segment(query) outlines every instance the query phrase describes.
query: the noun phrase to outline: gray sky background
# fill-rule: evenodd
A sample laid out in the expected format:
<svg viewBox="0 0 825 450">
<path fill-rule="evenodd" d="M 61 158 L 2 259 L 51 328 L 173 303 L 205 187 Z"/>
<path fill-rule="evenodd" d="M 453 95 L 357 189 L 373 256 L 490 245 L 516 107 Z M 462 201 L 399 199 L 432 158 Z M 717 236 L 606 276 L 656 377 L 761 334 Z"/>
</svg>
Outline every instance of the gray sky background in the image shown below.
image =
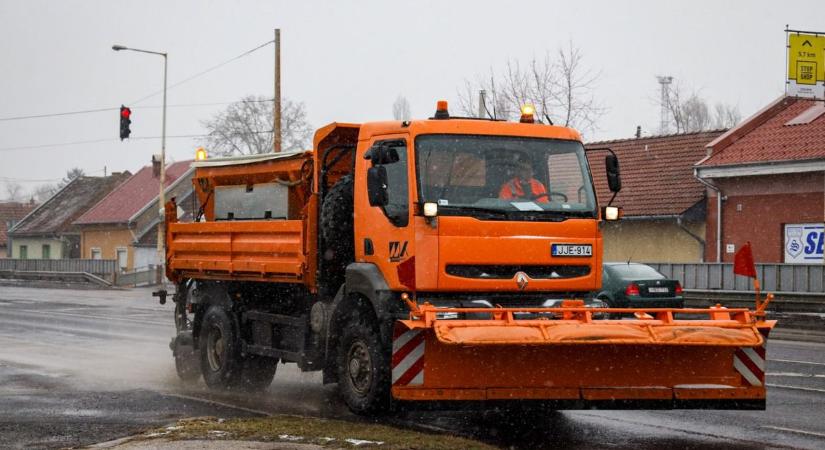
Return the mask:
<svg viewBox="0 0 825 450">
<path fill-rule="evenodd" d="M 525 61 L 572 42 L 584 52 L 586 66 L 601 72 L 595 93 L 608 111 L 587 140 L 629 138 L 640 124 L 646 134 L 657 131 L 659 116 L 657 75 L 670 75 L 687 87 L 696 88 L 710 103 L 723 102 L 737 105 L 745 118 L 784 92 L 785 28 L 825 31 L 825 1 L 791 4 L 777 1 L 591 1 L 587 2 L 533 1 L 337 1 L 331 2 L 233 1 L 132 1 L 112 0 L 78 1 L 0 0 L 0 118 L 102 108 L 133 106 L 132 140 L 118 141 L 118 111 L 28 120 L 0 122 L 0 198 L 5 196 L 4 182 L 13 180 L 32 190 L 41 180 L 56 182 L 70 167 L 79 166 L 91 175 L 102 175 L 104 166 L 110 171 L 137 170 L 160 150 L 160 139 L 137 139 L 161 135 L 160 95 L 134 102 L 162 88 L 162 57 L 110 50 L 113 43 L 169 53 L 169 85 L 273 39 L 273 28 L 282 28 L 282 94 L 306 105 L 309 121 L 316 128 L 333 121 L 354 122 L 391 119 L 394 98 L 402 94 L 410 101 L 413 118 L 431 117 L 437 99 L 446 98 L 457 108 L 456 95 L 463 82 L 502 64 L 509 58 Z M 273 95 L 273 49 L 272 45 L 168 91 L 168 105 L 232 102 L 247 94 Z M 169 107 L 167 134 L 172 136 L 204 133 L 199 123 L 226 106 Z M 172 138 L 166 143 L 169 160 L 191 159 L 196 145 L 193 139 Z M 89 144 L 19 149 L 15 148 L 105 139 Z"/>
</svg>

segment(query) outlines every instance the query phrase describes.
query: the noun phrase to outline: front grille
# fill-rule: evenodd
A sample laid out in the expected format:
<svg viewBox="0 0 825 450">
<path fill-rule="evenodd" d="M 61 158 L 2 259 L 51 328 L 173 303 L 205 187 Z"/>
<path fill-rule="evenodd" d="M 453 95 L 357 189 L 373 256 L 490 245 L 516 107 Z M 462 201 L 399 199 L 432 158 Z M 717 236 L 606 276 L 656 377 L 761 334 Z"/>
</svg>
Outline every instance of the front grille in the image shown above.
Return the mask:
<svg viewBox="0 0 825 450">
<path fill-rule="evenodd" d="M 480 279 L 511 279 L 515 277 L 517 272 L 524 272 L 530 279 L 557 279 L 572 278 L 584 276 L 590 274 L 590 266 L 574 265 L 447 265 L 446 270 L 446 274 L 458 277 Z"/>
</svg>

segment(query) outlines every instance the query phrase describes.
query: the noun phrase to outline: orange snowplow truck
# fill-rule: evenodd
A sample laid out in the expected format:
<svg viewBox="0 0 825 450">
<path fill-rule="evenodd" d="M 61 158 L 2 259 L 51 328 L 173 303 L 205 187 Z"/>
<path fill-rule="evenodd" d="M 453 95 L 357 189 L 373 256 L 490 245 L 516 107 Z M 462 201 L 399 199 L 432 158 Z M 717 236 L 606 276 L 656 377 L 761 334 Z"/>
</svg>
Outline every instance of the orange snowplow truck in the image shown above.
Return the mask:
<svg viewBox="0 0 825 450">
<path fill-rule="evenodd" d="M 599 207 L 580 135 L 573 129 L 534 122 L 532 113 L 523 113 L 520 123 L 451 117 L 443 101 L 434 116 L 427 120 L 331 124 L 316 131 L 312 151 L 197 160 L 193 184 L 201 206 L 190 222 L 178 221 L 175 199 L 167 204 L 167 277 L 177 285 L 174 297 L 177 333 L 171 344 L 180 377 L 192 381 L 202 376 L 209 388 L 262 390 L 271 383 L 278 363 L 296 363 L 302 371 L 323 371 L 324 383 L 337 383 L 342 397 L 355 413 L 374 413 L 394 404 L 458 407 L 517 401 L 541 402 L 557 409 L 604 408 L 698 408 L 765 409 L 765 341 L 773 323 L 744 308 L 617 310 L 583 299 L 602 285 L 602 220 L 618 219 L 617 208 Z M 614 193 L 620 189 L 618 159 L 610 151 L 605 157 L 608 183 Z M 630 317 L 611 319 L 618 312 Z"/>
</svg>

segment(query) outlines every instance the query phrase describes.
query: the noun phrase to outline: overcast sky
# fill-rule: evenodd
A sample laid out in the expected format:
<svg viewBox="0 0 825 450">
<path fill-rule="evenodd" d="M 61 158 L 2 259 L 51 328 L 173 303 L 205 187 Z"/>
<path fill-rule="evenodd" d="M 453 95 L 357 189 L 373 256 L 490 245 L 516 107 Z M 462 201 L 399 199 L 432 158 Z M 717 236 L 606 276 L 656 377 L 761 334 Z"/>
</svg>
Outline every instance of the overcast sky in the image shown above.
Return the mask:
<svg viewBox="0 0 825 450">
<path fill-rule="evenodd" d="M 25 120 L 0 120 L 0 199 L 5 196 L 4 182 L 14 180 L 31 190 L 42 180 L 55 181 L 76 165 L 92 175 L 102 175 L 104 171 L 138 170 L 160 149 L 160 139 L 147 139 L 161 135 L 160 95 L 136 102 L 162 88 L 162 57 L 110 50 L 113 43 L 169 53 L 169 85 L 173 84 L 273 39 L 273 28 L 282 29 L 282 92 L 285 97 L 304 102 L 313 128 L 335 121 L 352 122 L 391 119 L 394 98 L 401 94 L 409 100 L 414 119 L 432 116 L 437 98 L 456 102 L 457 89 L 467 80 L 500 65 L 509 58 L 525 61 L 572 42 L 583 51 L 586 66 L 602 73 L 594 90 L 601 104 L 609 108 L 587 140 L 629 138 L 640 124 L 647 135 L 658 130 L 657 75 L 670 75 L 687 87 L 697 89 L 710 103 L 721 102 L 737 105 L 746 117 L 784 92 L 785 24 L 797 29 L 825 31 L 825 0 L 791 5 L 780 1 L 584 2 L 528 1 L 327 1 L 123 1 L 119 0 L 71 1 L 0 0 L 0 118 L 133 106 L 132 140 L 118 141 L 118 111 Z M 168 91 L 168 136 L 203 134 L 200 123 L 226 106 L 181 106 L 185 105 L 230 102 L 249 94 L 273 95 L 273 49 L 271 45 Z M 169 160 L 191 159 L 197 143 L 191 138 L 170 138 L 166 145 Z M 44 146 L 85 141 L 103 141 L 76 145 Z"/>
</svg>

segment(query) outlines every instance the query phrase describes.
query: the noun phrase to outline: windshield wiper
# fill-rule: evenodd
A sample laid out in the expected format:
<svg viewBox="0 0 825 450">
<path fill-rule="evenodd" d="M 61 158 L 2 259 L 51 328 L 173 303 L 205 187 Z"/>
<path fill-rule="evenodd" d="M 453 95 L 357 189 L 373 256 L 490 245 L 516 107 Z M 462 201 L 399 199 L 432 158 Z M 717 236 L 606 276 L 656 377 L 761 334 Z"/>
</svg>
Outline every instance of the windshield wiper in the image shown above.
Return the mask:
<svg viewBox="0 0 825 450">
<path fill-rule="evenodd" d="M 487 207 L 463 205 L 446 205 L 439 208 L 448 212 L 471 213 L 473 217 L 491 219 L 521 220 L 538 221 L 565 221 L 568 217 L 566 213 L 558 211 L 533 211 L 505 210 Z"/>
<path fill-rule="evenodd" d="M 446 205 L 438 207 L 446 211 L 464 213 L 472 213 L 474 217 L 482 218 L 505 219 L 510 219 L 509 211 L 494 208 L 474 206 L 456 205 Z"/>
</svg>

